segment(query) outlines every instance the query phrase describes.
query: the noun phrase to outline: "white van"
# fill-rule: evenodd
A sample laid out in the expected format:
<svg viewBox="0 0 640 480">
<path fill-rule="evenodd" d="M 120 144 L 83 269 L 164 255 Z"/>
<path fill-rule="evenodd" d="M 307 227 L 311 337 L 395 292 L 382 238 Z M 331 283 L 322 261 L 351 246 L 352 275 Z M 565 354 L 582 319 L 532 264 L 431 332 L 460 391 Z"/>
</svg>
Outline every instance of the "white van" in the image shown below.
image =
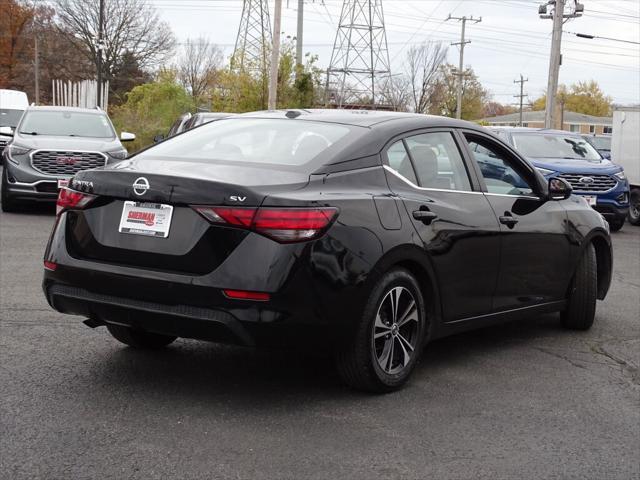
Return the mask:
<svg viewBox="0 0 640 480">
<path fill-rule="evenodd" d="M 0 89 L 0 127 L 8 127 L 13 130 L 17 125 L 23 113 L 28 108 L 28 99 L 25 92 L 14 90 Z M 0 154 L 4 147 L 11 137 L 4 135 L 0 131 Z"/>
</svg>

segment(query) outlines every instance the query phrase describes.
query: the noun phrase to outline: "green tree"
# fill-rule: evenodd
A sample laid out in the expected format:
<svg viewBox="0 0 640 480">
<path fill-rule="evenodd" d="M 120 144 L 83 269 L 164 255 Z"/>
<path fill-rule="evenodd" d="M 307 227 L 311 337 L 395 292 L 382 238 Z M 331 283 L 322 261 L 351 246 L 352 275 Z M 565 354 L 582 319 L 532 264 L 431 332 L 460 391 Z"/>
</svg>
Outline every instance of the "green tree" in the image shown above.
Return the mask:
<svg viewBox="0 0 640 480">
<path fill-rule="evenodd" d="M 135 151 L 151 144 L 154 137 L 159 134 L 166 134 L 171 125 L 181 113 L 194 110 L 193 100 L 186 90 L 177 82 L 175 72 L 165 70 L 160 72 L 155 82 L 143 84 L 135 87 L 126 94 L 126 102 L 120 106 L 112 108 L 111 116 L 118 131 L 129 131 L 135 133 L 137 137 L 135 142 L 127 145 L 129 151 Z"/>
<path fill-rule="evenodd" d="M 431 106 L 428 113 L 452 117 L 456 116 L 458 76 L 456 74 L 456 67 L 450 64 L 446 64 L 441 69 L 441 73 L 440 77 L 437 81 L 432 93 Z M 477 76 L 471 68 L 467 68 L 464 73 L 463 80 L 463 96 L 461 118 L 468 120 L 474 120 L 482 117 L 483 111 L 483 107 L 488 97 L 488 93 L 482 86 Z"/>
<path fill-rule="evenodd" d="M 589 115 L 600 116 L 610 116 L 612 109 L 612 98 L 604 93 L 596 81 L 592 80 L 588 81 L 575 83 L 568 87 L 565 85 L 559 85 L 557 96 L 557 101 L 563 103 L 565 110 Z M 533 101 L 533 110 L 544 110 L 546 105 L 546 94 Z"/>
</svg>

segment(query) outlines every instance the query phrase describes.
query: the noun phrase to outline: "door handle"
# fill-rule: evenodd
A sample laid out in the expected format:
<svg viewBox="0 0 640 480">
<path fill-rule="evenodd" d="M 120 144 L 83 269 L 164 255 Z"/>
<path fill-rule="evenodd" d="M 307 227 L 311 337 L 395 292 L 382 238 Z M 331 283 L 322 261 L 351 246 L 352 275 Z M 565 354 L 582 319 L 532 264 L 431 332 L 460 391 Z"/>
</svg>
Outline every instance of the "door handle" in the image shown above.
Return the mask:
<svg viewBox="0 0 640 480">
<path fill-rule="evenodd" d="M 499 220 L 501 224 L 505 225 L 509 228 L 511 229 L 518 223 L 518 219 L 512 216 L 513 215 L 509 212 L 505 212 L 505 214 L 504 215 L 499 217 Z"/>
<path fill-rule="evenodd" d="M 428 210 L 418 210 L 412 212 L 413 218 L 420 221 L 426 225 L 430 225 L 434 220 L 438 218 L 438 215 Z"/>
</svg>

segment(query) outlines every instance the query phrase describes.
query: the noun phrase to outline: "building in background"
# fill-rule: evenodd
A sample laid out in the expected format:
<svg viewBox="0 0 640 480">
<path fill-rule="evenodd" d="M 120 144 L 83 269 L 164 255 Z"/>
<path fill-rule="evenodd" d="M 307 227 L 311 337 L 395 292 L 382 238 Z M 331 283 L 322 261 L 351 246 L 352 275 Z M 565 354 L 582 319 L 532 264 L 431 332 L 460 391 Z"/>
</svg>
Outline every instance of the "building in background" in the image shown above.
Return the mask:
<svg viewBox="0 0 640 480">
<path fill-rule="evenodd" d="M 556 128 L 583 134 L 612 134 L 612 117 L 600 117 L 568 111 L 564 111 L 558 118 L 559 120 Z M 481 119 L 479 122 L 493 126 L 519 126 L 519 112 L 515 113 Z M 545 116 L 545 110 L 538 111 L 527 111 L 523 112 L 523 127 L 538 128 L 544 128 Z"/>
</svg>

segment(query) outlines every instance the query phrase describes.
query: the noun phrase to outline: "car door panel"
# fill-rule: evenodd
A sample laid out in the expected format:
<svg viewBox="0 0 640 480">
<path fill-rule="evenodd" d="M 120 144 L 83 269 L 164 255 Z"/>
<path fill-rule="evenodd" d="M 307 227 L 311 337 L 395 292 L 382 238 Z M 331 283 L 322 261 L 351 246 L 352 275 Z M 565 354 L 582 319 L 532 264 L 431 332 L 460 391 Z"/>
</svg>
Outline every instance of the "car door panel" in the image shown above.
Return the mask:
<svg viewBox="0 0 640 480">
<path fill-rule="evenodd" d="M 503 178 L 490 178 L 480 164 L 482 159 L 475 164 L 487 191 L 485 196 L 499 220 L 500 228 L 500 272 L 494 297 L 493 310 L 498 311 L 529 306 L 562 299 L 566 294 L 566 289 L 571 276 L 570 245 L 566 211 L 560 202 L 548 201 L 538 194 L 539 185 L 534 174 L 523 161 L 494 139 L 475 133 L 466 133 L 467 140 L 473 140 L 468 150 L 472 159 L 476 150 L 474 142 L 480 142 L 486 148 L 494 150 L 493 160 L 503 163 Z"/>
<path fill-rule="evenodd" d="M 408 170 L 403 160 L 397 157 L 391 161 L 395 168 L 385 165 L 390 190 L 400 197 L 424 248 L 431 260 L 439 286 L 443 320 L 447 322 L 490 313 L 492 306 L 492 298 L 496 285 L 498 273 L 500 228 L 489 202 L 482 192 L 432 188 L 420 187 L 398 172 Z M 439 171 L 433 181 L 445 184 L 441 177 L 447 177 L 448 172 Z M 442 158 L 440 162 L 442 171 Z"/>
</svg>

